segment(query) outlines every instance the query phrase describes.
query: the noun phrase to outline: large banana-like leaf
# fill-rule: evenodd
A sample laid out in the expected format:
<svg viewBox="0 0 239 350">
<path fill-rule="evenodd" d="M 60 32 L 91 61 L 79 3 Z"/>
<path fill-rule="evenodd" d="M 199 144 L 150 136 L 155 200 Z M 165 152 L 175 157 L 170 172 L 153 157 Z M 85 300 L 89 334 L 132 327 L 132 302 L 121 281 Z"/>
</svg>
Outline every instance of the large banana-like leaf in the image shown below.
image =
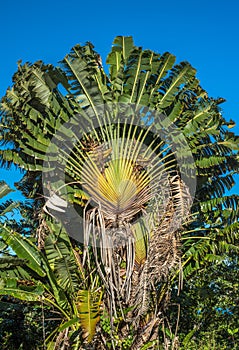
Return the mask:
<svg viewBox="0 0 239 350">
<path fill-rule="evenodd" d="M 62 227 L 56 224 L 50 224 L 49 222 L 50 229 L 56 231 L 49 233 L 45 241 L 45 247 L 46 257 L 51 269 L 54 273 L 57 283 L 64 291 L 74 293 L 79 286 L 80 281 L 77 273 L 78 269 L 75 260 L 72 247 L 70 242 L 69 237 Z"/>
<path fill-rule="evenodd" d="M 159 100 L 158 104 L 156 105 L 161 109 L 163 109 L 167 107 L 171 104 L 173 98 L 178 92 L 179 88 L 181 84 L 184 84 L 193 77 L 194 77 L 196 72 L 195 69 L 193 69 L 191 65 L 187 63 L 182 63 L 182 64 L 174 67 L 171 71 L 169 76 L 164 82 L 161 88 L 162 93 L 163 95 Z"/>
<path fill-rule="evenodd" d="M 19 279 L 6 277 L 7 278 L 1 278 L 0 281 L 0 295 L 7 295 L 21 300 L 30 301 L 40 301 L 42 296 L 44 292 L 44 285 L 38 282 L 37 284 L 33 283 L 29 287 L 28 282 L 30 281 L 17 280 Z"/>
<path fill-rule="evenodd" d="M 25 268 L 26 264 L 26 260 L 17 258 L 18 257 L 8 256 L 2 255 L 0 259 L 0 263 L 1 277 L 4 278 L 9 277 L 7 278 L 12 278 L 20 280 L 26 280 L 31 279 L 29 272 L 27 272 Z"/>
<path fill-rule="evenodd" d="M 131 50 L 134 48 L 133 41 L 131 37 L 125 37 L 119 36 L 115 38 L 115 39 L 112 46 L 112 50 L 109 54 L 107 58 L 107 62 L 110 66 L 110 79 L 116 89 L 120 91 L 123 87 L 124 86 L 120 86 L 123 82 L 122 79 L 120 84 L 120 71 L 122 75 L 122 73 L 129 57 L 130 55 Z M 119 86 L 117 86 L 117 77 L 118 79 L 118 84 Z"/>
<path fill-rule="evenodd" d="M 14 250 L 18 257 L 26 260 L 26 265 L 28 266 L 40 276 L 43 277 L 46 275 L 42 262 L 41 255 L 39 251 L 35 245 L 25 238 L 16 232 L 12 232 L 8 227 L 4 225 L 3 227 L 3 224 L 0 228 L 0 234 L 3 240 Z"/>
<path fill-rule="evenodd" d="M 68 78 L 71 83 L 72 87 L 72 92 L 78 95 L 82 93 L 86 96 L 88 103 L 96 113 L 95 104 L 99 104 L 103 102 L 102 96 L 107 95 L 109 91 L 107 84 L 107 79 L 99 61 L 99 57 L 93 49 L 93 44 L 92 46 L 89 42 L 88 45 L 82 47 L 78 45 L 73 48 L 70 54 L 65 57 L 62 63 L 67 73 Z"/>
<path fill-rule="evenodd" d="M 101 294 L 101 292 L 93 292 L 89 290 L 80 290 L 78 293 L 77 304 L 79 315 L 81 326 L 83 329 L 83 338 L 84 338 L 88 341 L 86 342 L 91 342 L 95 334 L 96 328 L 96 326 L 100 319 Z"/>
<path fill-rule="evenodd" d="M 39 291 L 37 292 L 30 292 L 22 290 L 21 290 L 18 288 L 9 288 L 5 287 L 7 288 L 0 289 L 0 295 L 7 295 L 20 300 L 32 302 L 38 302 L 41 300 L 41 296 L 44 290 L 45 289 L 39 289 Z"/>
<path fill-rule="evenodd" d="M 144 221 L 142 219 L 135 224 L 134 224 L 132 228 L 134 234 L 135 240 L 135 262 L 136 266 L 140 266 L 145 263 L 148 253 L 148 247 L 150 232 L 148 232 L 147 228 Z"/>
</svg>

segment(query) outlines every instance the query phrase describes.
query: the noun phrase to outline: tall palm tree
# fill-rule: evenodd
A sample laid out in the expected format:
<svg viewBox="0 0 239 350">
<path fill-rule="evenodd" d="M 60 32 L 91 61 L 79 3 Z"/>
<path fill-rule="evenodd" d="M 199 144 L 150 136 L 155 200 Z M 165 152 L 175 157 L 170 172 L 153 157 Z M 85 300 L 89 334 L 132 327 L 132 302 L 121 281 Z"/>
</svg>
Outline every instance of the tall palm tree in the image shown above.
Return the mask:
<svg viewBox="0 0 239 350">
<path fill-rule="evenodd" d="M 163 312 L 170 298 L 170 287 L 183 269 L 186 277 L 210 260 L 217 259 L 217 254 L 226 249 L 234 249 L 237 238 L 237 196 L 225 196 L 225 191 L 231 189 L 234 183 L 233 176 L 238 170 L 238 137 L 228 130 L 235 124 L 223 118 L 219 106 L 223 100 L 209 98 L 195 76 L 196 72 L 189 63 L 183 62 L 175 65 L 175 58 L 171 53 L 160 54 L 134 46 L 132 37 L 116 37 L 107 60 L 110 72 L 107 76 L 91 42 L 84 46 L 76 45 L 63 60 L 60 68 L 38 62 L 19 66 L 13 78 L 13 87 L 8 90 L 1 104 L 2 118 L 1 133 L 5 148 L 1 152 L 2 164 L 6 166 L 13 163 L 25 170 L 24 176 L 18 185 L 25 195 L 33 199 L 37 214 L 34 220 L 37 231 L 39 248 L 43 251 L 49 236 L 49 231 L 57 237 L 59 221 L 78 247 L 81 269 L 93 276 L 97 272 L 100 278 L 98 287 L 103 292 L 101 321 L 102 337 L 87 336 L 85 341 L 92 341 L 100 348 L 127 348 L 140 349 L 147 345 L 152 348 L 158 346 L 158 327 L 163 321 Z M 64 317 L 73 317 L 65 311 Z M 94 277 L 91 282 L 95 286 Z"/>
</svg>

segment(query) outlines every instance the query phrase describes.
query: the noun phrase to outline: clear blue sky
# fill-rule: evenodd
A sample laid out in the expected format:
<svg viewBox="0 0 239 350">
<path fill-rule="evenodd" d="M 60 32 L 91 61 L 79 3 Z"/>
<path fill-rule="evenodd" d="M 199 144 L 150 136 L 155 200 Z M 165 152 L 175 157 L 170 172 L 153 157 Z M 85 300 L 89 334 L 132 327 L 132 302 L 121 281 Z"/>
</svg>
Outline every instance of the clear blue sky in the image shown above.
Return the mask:
<svg viewBox="0 0 239 350">
<path fill-rule="evenodd" d="M 132 35 L 136 45 L 162 53 L 168 51 L 176 55 L 177 61 L 188 60 L 197 70 L 197 76 L 201 82 L 202 87 L 213 97 L 223 97 L 228 101 L 222 105 L 224 118 L 236 120 L 237 126 L 235 130 L 239 135 L 239 90 L 238 86 L 239 78 L 239 0 L 206 0 L 196 1 L 190 0 L 175 1 L 156 0 L 148 1 L 124 0 L 116 2 L 110 1 L 81 1 L 43 0 L 36 2 L 32 0 L 10 1 L 1 2 L 0 13 L 0 28 L 1 44 L 0 67 L 0 96 L 4 95 L 6 89 L 11 83 L 11 78 L 16 69 L 16 62 L 20 59 L 32 62 L 41 59 L 46 63 L 57 64 L 69 51 L 72 46 L 78 43 L 83 44 L 87 41 L 91 41 L 104 60 L 111 47 L 112 41 L 116 35 Z M 13 172 L 7 178 L 10 183 L 16 181 L 18 176 Z M 0 179 L 5 178 L 6 172 L 0 169 Z"/>
</svg>

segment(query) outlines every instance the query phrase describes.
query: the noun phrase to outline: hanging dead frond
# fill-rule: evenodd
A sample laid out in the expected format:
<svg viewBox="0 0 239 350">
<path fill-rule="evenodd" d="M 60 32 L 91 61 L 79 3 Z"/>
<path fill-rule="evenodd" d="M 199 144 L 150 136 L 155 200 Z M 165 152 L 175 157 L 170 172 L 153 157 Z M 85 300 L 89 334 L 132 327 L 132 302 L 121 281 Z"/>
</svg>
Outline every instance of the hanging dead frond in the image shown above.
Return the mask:
<svg viewBox="0 0 239 350">
<path fill-rule="evenodd" d="M 59 333 L 55 341 L 54 348 L 54 350 L 68 350 L 70 349 L 69 336 L 68 338 L 69 328 L 67 328 L 60 332 Z"/>
<path fill-rule="evenodd" d="M 139 328 L 138 333 L 134 340 L 133 345 L 132 343 L 131 349 L 136 350 L 140 349 L 146 344 L 150 342 L 152 342 L 152 348 L 148 346 L 148 349 L 153 349 L 155 348 L 156 340 L 158 337 L 158 328 L 160 321 L 160 319 L 154 315 L 151 315 L 151 316 L 147 323 L 143 325 Z"/>
<path fill-rule="evenodd" d="M 131 305 L 135 305 L 134 316 L 136 319 L 140 316 L 147 314 L 149 307 L 150 294 L 156 284 L 164 280 L 166 281 L 171 271 L 176 267 L 180 268 L 180 222 L 182 225 L 182 219 L 186 219 L 189 214 L 191 199 L 187 188 L 179 176 L 174 176 L 169 180 L 170 188 L 170 195 L 167 206 L 162 205 L 158 207 L 158 211 L 152 215 L 153 219 L 153 225 L 149 225 L 148 232 L 145 225 L 137 223 L 134 228 L 135 236 L 136 240 L 135 245 L 135 260 L 132 278 Z M 164 212 L 161 215 L 160 211 Z"/>
<path fill-rule="evenodd" d="M 175 219 L 175 223 L 177 222 L 180 228 L 183 222 L 187 221 L 187 220 L 192 203 L 192 198 L 190 194 L 189 189 L 180 177 L 178 173 L 170 179 L 171 196 L 174 206 L 175 213 L 176 215 Z"/>
<path fill-rule="evenodd" d="M 39 225 L 36 231 L 37 245 L 40 250 L 43 249 L 44 249 L 45 244 L 45 240 L 47 233 L 49 230 L 48 226 L 44 217 L 41 213 L 39 216 Z"/>
</svg>

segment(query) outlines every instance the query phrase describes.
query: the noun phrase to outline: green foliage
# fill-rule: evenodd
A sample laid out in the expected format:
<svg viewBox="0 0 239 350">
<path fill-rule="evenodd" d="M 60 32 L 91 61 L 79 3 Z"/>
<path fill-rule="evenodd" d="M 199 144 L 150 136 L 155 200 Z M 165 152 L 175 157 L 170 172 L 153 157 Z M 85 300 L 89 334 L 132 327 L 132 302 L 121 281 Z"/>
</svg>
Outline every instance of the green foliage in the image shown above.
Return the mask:
<svg viewBox="0 0 239 350">
<path fill-rule="evenodd" d="M 33 350 L 43 349 L 41 345 L 42 343 L 42 329 L 39 325 L 39 320 L 41 323 L 41 314 L 39 309 L 30 307 L 26 304 L 22 304 L 15 302 L 14 303 L 1 301 L 0 304 L 1 315 L 0 320 L 0 335 L 1 349 L 6 350 L 26 349 Z"/>
<path fill-rule="evenodd" d="M 238 260 L 236 256 L 229 257 L 225 255 L 222 263 L 212 264 L 205 269 L 198 272 L 190 279 L 186 281 L 182 292 L 178 297 L 176 289 L 172 292 L 172 306 L 167 310 L 167 315 L 173 327 L 175 327 L 176 311 L 174 303 L 180 303 L 181 307 L 178 335 L 182 349 L 209 349 L 210 346 L 215 349 L 234 349 L 239 340 L 238 337 L 238 309 L 237 305 L 238 301 L 238 279 L 239 275 Z"/>
<path fill-rule="evenodd" d="M 56 342 L 60 341 L 56 335 L 68 330 L 70 336 L 81 327 L 84 329 L 84 333 L 89 342 L 93 338 L 96 326 L 99 320 L 101 293 L 98 289 L 98 299 L 96 299 L 96 293 L 92 291 L 83 290 L 88 284 L 87 280 L 79 269 L 80 260 L 70 241 L 69 237 L 61 225 L 48 221 L 47 226 L 49 231 L 46 239 L 44 252 L 39 250 L 31 240 L 10 229 L 10 222 L 1 225 L 0 230 L 2 249 L 6 246 L 10 247 L 17 256 L 9 256 L 5 254 L 0 257 L 1 276 L 0 283 L 0 294 L 3 300 L 7 298 L 11 301 L 20 300 L 24 301 L 25 305 L 30 302 L 34 304 L 37 310 L 44 305 L 44 310 L 41 311 L 43 320 L 48 313 L 49 307 L 54 309 L 59 315 L 57 324 L 54 329 L 51 323 L 46 326 L 42 323 L 42 335 L 48 333 L 49 343 L 52 344 L 52 338 Z M 18 346 L 14 334 L 14 330 L 9 326 L 9 332 L 6 323 L 2 322 L 2 339 L 7 348 L 14 349 L 12 346 Z M 8 311 L 8 307 L 13 308 L 13 312 L 17 312 L 21 304 L 17 304 L 15 311 L 14 304 L 9 304 L 9 302 L 2 302 L 0 306 L 4 307 L 4 310 Z M 24 323 L 28 315 L 26 312 L 21 311 L 21 316 Z M 20 337 L 19 342 L 19 350 L 26 340 Z M 78 348 L 79 339 L 75 342 L 75 335 L 72 344 L 76 343 L 76 348 Z M 10 323 L 12 317 L 10 312 L 7 317 Z M 32 328 L 36 327 L 36 323 L 32 323 Z M 95 282 L 95 288 L 97 285 L 97 276 Z M 94 302 L 91 302 L 92 294 Z M 24 333 L 29 332 L 25 328 Z M 31 345 L 29 342 L 29 350 Z"/>
<path fill-rule="evenodd" d="M 95 292 L 80 289 L 88 284 L 87 280 L 79 270 L 78 263 L 76 259 L 77 254 L 74 250 L 66 233 L 59 225 L 54 224 L 55 233 L 49 233 L 45 243 L 45 253 L 40 251 L 33 245 L 31 245 L 30 240 L 16 233 L 11 237 L 17 237 L 18 246 L 15 239 L 9 240 L 9 236 L 5 235 L 5 231 L 1 232 L 2 238 L 16 252 L 18 257 L 25 256 L 24 260 L 14 257 L 7 261 L 13 265 L 8 267 L 8 272 L 14 273 L 15 277 L 9 277 L 9 273 L 5 277 L 0 280 L 0 295 L 8 296 L 28 302 L 34 302 L 37 306 L 41 301 L 46 307 L 50 306 L 54 308 L 60 316 L 61 322 L 49 337 L 49 340 L 53 338 L 57 342 L 56 331 L 60 334 L 67 329 L 70 336 L 82 326 L 85 335 L 83 339 L 87 338 L 89 342 L 94 336 L 96 325 L 99 321 L 100 305 L 100 295 L 98 290 L 97 299 Z M 18 268 L 20 264 L 27 269 L 28 275 L 26 276 L 27 280 L 22 280 L 21 272 Z M 6 258 L 0 258 L 0 262 L 6 263 Z M 97 276 L 95 276 L 95 286 L 97 286 Z M 51 222 L 48 227 L 52 227 Z"/>
</svg>

